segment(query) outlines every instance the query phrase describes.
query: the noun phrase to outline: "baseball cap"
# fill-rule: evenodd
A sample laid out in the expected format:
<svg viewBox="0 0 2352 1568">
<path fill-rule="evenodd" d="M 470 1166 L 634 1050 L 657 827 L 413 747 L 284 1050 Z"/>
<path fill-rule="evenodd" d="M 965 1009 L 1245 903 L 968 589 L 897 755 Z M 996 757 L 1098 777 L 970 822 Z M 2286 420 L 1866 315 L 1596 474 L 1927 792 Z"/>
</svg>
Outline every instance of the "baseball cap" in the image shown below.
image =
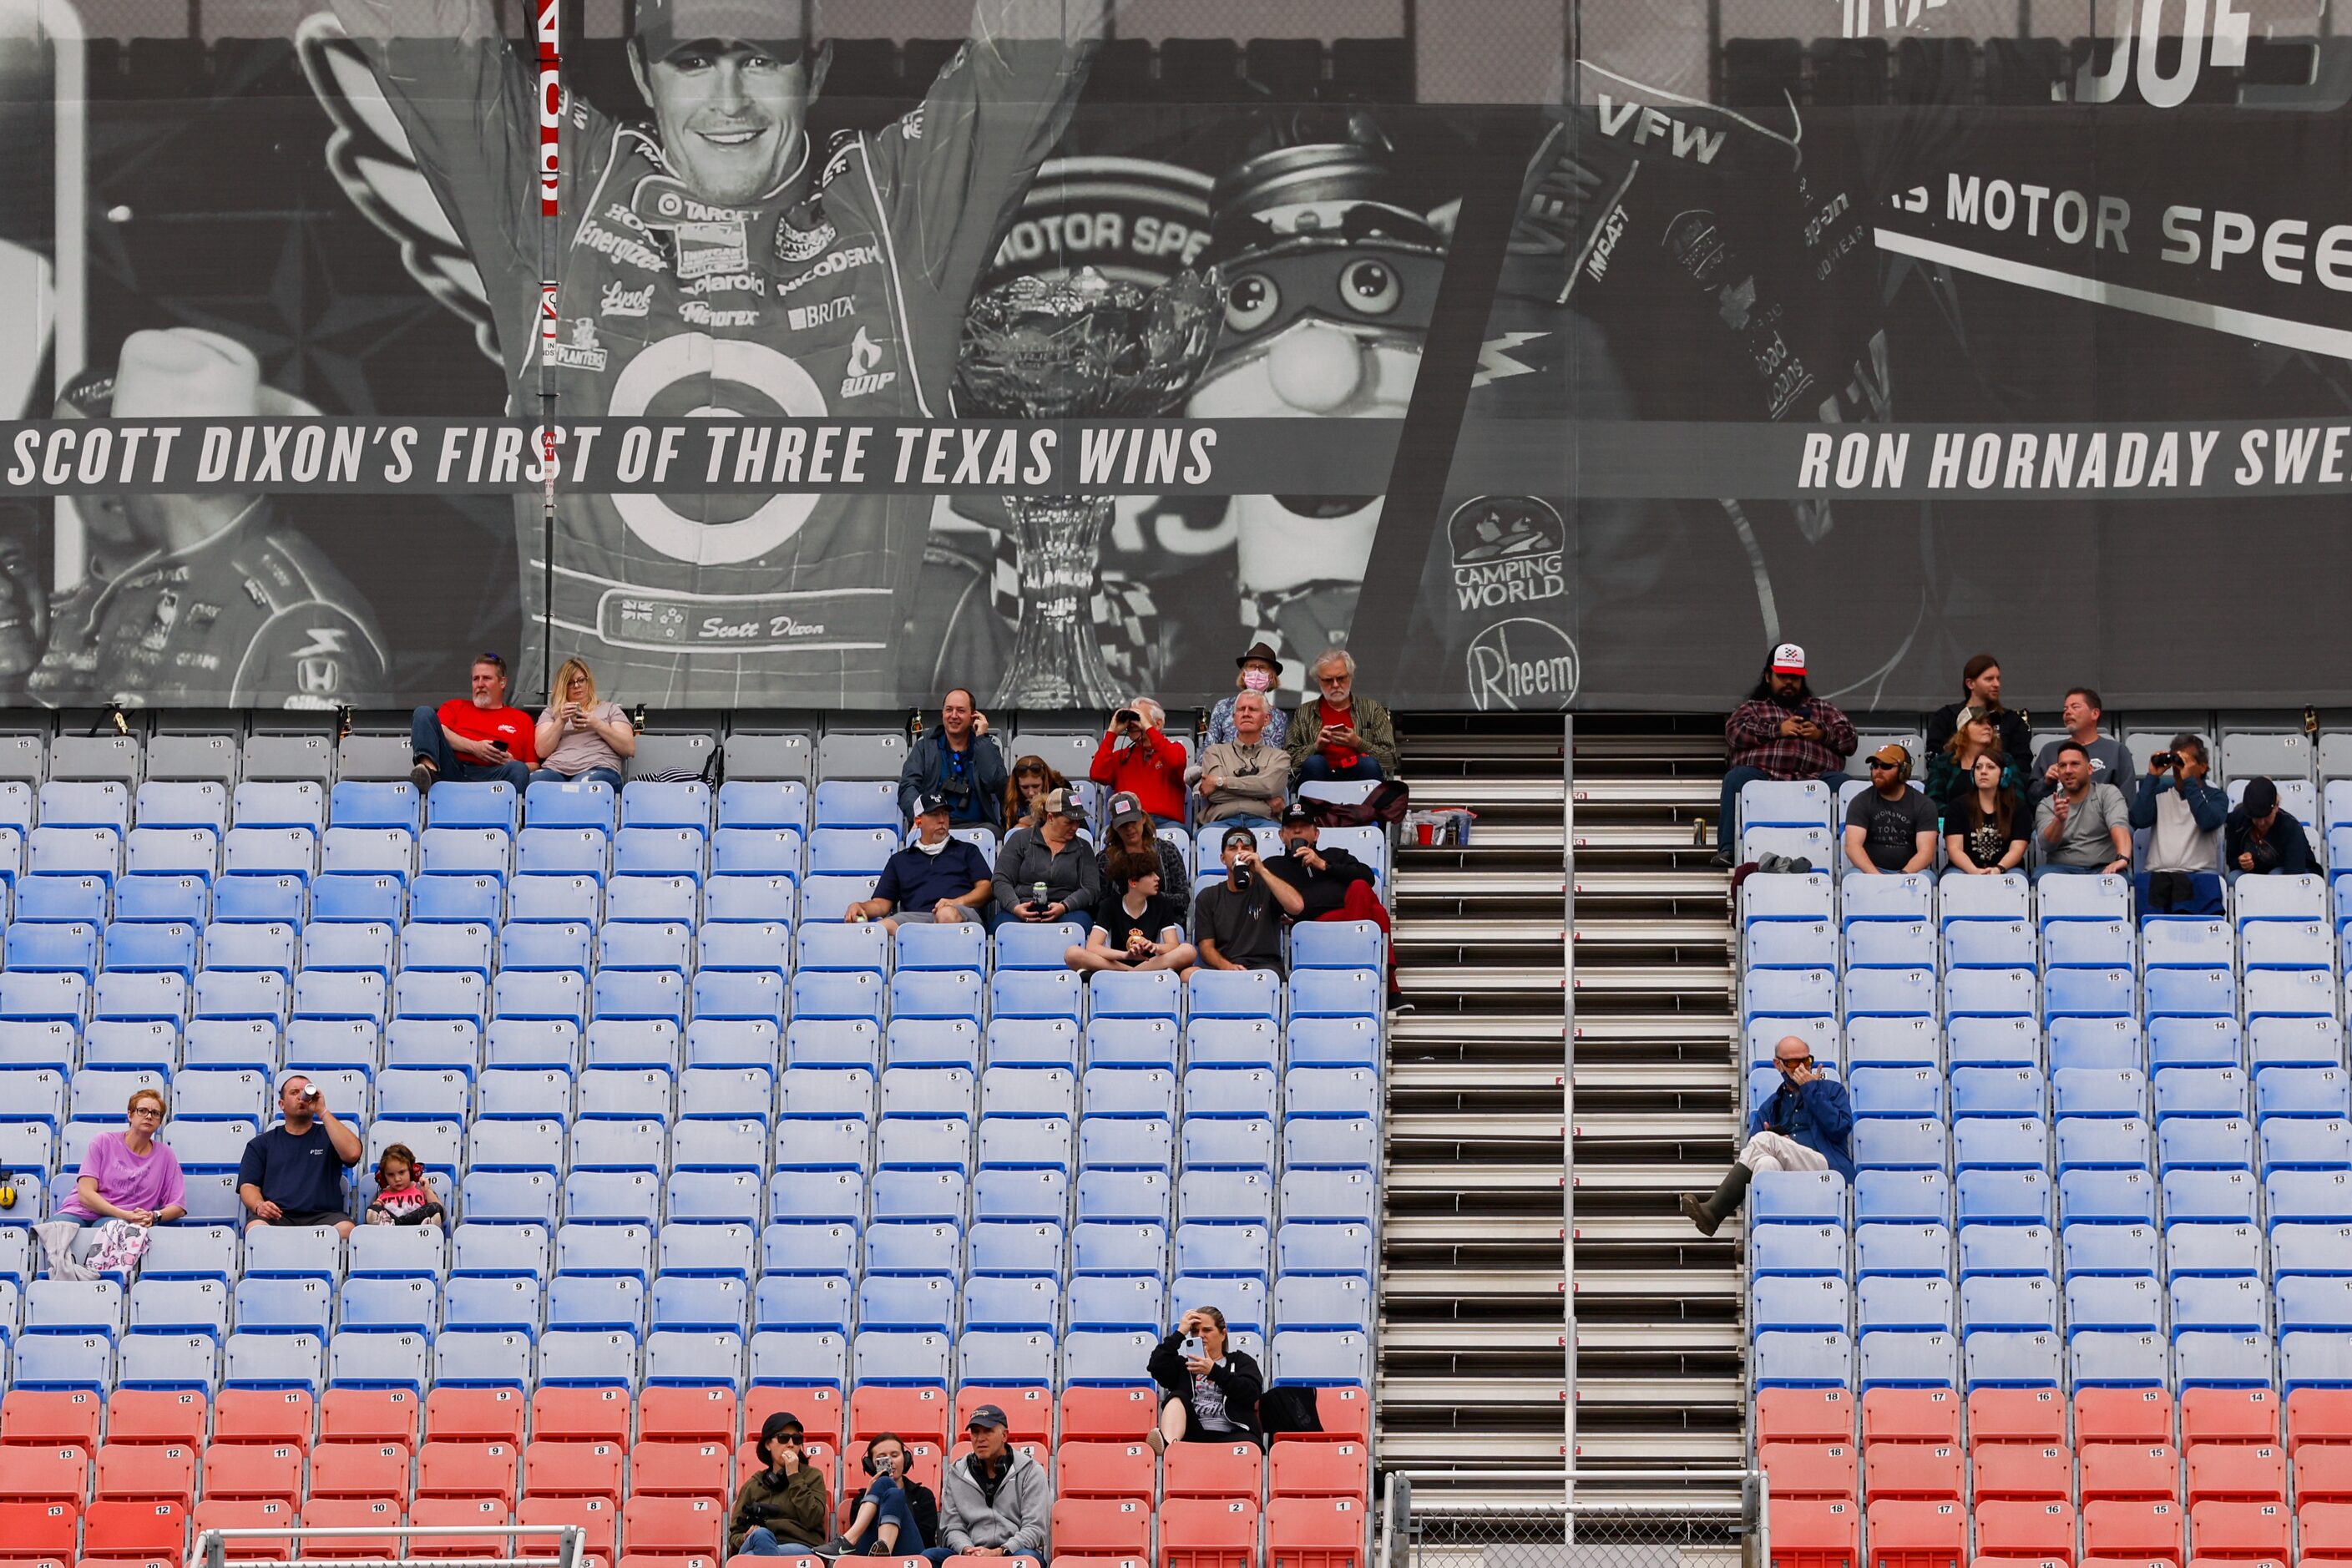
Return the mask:
<svg viewBox="0 0 2352 1568">
<path fill-rule="evenodd" d="M 2249 816 L 2258 817 L 2266 814 L 2278 805 L 2278 791 L 2274 782 L 2266 777 L 2257 776 L 2246 784 L 2242 804 Z"/>
<path fill-rule="evenodd" d="M 950 809 L 950 803 L 945 796 L 936 794 L 926 794 L 918 797 L 914 815 L 919 816 L 947 812 Z"/>
<path fill-rule="evenodd" d="M 1791 673 L 1801 675 L 1806 674 L 1806 655 L 1801 646 L 1791 643 L 1783 643 L 1775 647 L 1771 654 L 1769 668 L 1775 673 Z"/>
<path fill-rule="evenodd" d="M 702 39 L 718 39 L 775 47 L 781 55 L 792 54 L 809 39 L 802 29 L 803 0 L 636 0 L 635 31 L 647 60 L 663 59 L 685 45 Z"/>
<path fill-rule="evenodd" d="M 1900 767 L 1911 762 L 1907 749 L 1898 743 L 1890 742 L 1879 748 L 1871 754 L 1870 761 Z"/>
<path fill-rule="evenodd" d="M 1074 790 L 1061 789 L 1045 792 L 1041 798 L 1042 815 L 1064 816 L 1082 822 L 1087 818 L 1083 802 Z"/>
<path fill-rule="evenodd" d="M 966 1423 L 967 1431 L 973 1428 L 1009 1428 L 1009 1421 L 1003 1410 L 996 1405 L 990 1404 L 982 1405 L 974 1409 Z"/>
<path fill-rule="evenodd" d="M 1150 816 L 1141 805 L 1139 796 L 1130 792 L 1121 792 L 1111 795 L 1108 803 L 1108 819 L 1110 826 L 1116 828 L 1133 821 L 1146 820 Z"/>
<path fill-rule="evenodd" d="M 1312 824 L 1315 819 L 1313 814 L 1302 802 L 1293 801 L 1286 807 L 1279 819 L 1282 825 L 1301 824 Z"/>
<path fill-rule="evenodd" d="M 803 1426 L 798 1415 L 786 1411 L 777 1411 L 769 1415 L 762 1425 L 757 1447 L 762 1447 L 775 1437 L 787 1432 L 796 1437 L 803 1436 Z"/>
</svg>

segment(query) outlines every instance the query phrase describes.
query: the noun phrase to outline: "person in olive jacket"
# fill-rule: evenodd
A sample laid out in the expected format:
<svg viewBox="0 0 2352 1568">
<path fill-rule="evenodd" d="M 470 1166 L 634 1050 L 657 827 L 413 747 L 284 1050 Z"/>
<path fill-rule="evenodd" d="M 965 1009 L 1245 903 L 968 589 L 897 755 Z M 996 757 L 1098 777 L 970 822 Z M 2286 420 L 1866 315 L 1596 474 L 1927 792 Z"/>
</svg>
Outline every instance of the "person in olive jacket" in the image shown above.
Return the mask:
<svg viewBox="0 0 2352 1568">
<path fill-rule="evenodd" d="M 1148 1363 L 1148 1373 L 1166 1393 L 1159 1422 L 1147 1435 L 1148 1443 L 1160 1452 L 1172 1441 L 1228 1442 L 1242 1438 L 1261 1441 L 1256 1407 L 1265 1384 L 1260 1367 L 1248 1353 L 1230 1347 L 1223 1313 L 1213 1306 L 1187 1310 L 1173 1331 L 1160 1341 Z"/>
<path fill-rule="evenodd" d="M 771 1413 L 762 1426 L 756 1451 L 766 1468 L 749 1476 L 740 1486 L 727 1532 L 730 1555 L 804 1555 L 829 1540 L 829 1488 L 825 1477 L 810 1462 L 804 1449 L 803 1424 L 790 1412 Z"/>
</svg>

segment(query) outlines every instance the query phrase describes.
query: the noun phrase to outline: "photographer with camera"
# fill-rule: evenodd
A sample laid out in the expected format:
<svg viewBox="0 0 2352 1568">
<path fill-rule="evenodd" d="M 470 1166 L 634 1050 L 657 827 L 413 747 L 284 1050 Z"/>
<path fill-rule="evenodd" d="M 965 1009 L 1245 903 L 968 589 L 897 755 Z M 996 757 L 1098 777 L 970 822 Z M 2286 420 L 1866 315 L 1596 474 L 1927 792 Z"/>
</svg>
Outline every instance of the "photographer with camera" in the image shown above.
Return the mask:
<svg viewBox="0 0 2352 1568">
<path fill-rule="evenodd" d="M 2231 880 L 2241 875 L 2318 875 L 2322 868 L 2315 863 L 2305 826 L 2280 805 L 2277 785 L 2270 778 L 2258 776 L 2248 782 L 2239 805 L 2224 819 L 2224 868 Z"/>
<path fill-rule="evenodd" d="M 1263 1441 L 1256 1428 L 1257 1405 L 1265 1387 L 1264 1375 L 1253 1356 L 1229 1346 L 1225 1316 L 1214 1306 L 1186 1310 L 1174 1331 L 1163 1338 L 1153 1351 L 1146 1370 L 1164 1394 L 1160 1420 L 1145 1436 L 1150 1447 L 1162 1453 L 1171 1442 L 1229 1442 L 1242 1437 Z"/>
<path fill-rule="evenodd" d="M 499 654 L 485 652 L 471 666 L 469 698 L 451 700 L 436 708 L 419 707 L 412 713 L 412 741 L 415 757 L 409 779 L 421 795 L 438 782 L 507 782 L 520 795 L 537 762 L 535 722 L 528 714 L 507 704 L 507 662 Z"/>
<path fill-rule="evenodd" d="M 1085 944 L 1070 946 L 1064 956 L 1069 967 L 1079 972 L 1172 970 L 1181 977 L 1198 963 L 1196 949 L 1183 936 L 1184 906 L 1181 897 L 1162 892 L 1161 867 L 1156 853 L 1114 847 L 1109 861 L 1110 880 L 1121 895 L 1102 910 Z"/>
<path fill-rule="evenodd" d="M 1285 973 L 1281 935 L 1282 911 L 1263 872 L 1253 830 L 1237 825 L 1225 829 L 1220 848 L 1225 877 L 1204 886 L 1194 900 L 1193 928 L 1202 964 L 1215 970 L 1267 970 L 1278 974 Z"/>
<path fill-rule="evenodd" d="M 249 1215 L 248 1230 L 263 1226 L 331 1226 L 347 1237 L 354 1228 L 343 1188 L 343 1171 L 360 1162 L 362 1151 L 359 1135 L 337 1117 L 308 1078 L 299 1073 L 288 1076 L 278 1093 L 282 1123 L 251 1138 L 242 1153 L 237 1174 L 236 1194 Z"/>
<path fill-rule="evenodd" d="M 2151 832 L 2138 879 L 2141 912 L 2217 916 L 2226 911 L 2220 878 L 2221 831 L 2230 811 L 2224 792 L 2207 782 L 2209 757 L 2202 739 L 2185 731 L 2176 736 L 2169 750 L 2154 754 L 2130 809 L 2130 827 Z"/>
<path fill-rule="evenodd" d="M 922 799 L 938 798 L 948 802 L 950 825 L 996 826 L 1011 774 L 991 733 L 989 721 L 968 689 L 950 689 L 943 700 L 940 719 L 910 748 L 899 779 L 898 800 L 902 814 L 912 823 Z"/>
<path fill-rule="evenodd" d="M 1092 925 L 1104 894 L 1102 874 L 1094 849 L 1078 835 L 1086 812 L 1072 791 L 1054 791 L 1039 797 L 1036 826 L 1018 828 L 1007 836 L 998 852 L 992 879 L 993 909 L 987 921 L 992 933 L 1012 921 L 1037 924 L 1073 921 L 1084 927 Z"/>
<path fill-rule="evenodd" d="M 1090 764 L 1089 778 L 1114 790 L 1135 795 L 1148 812 L 1159 821 L 1181 827 L 1186 820 L 1184 772 L 1189 756 L 1185 747 L 1164 733 L 1165 710 L 1156 700 L 1139 696 L 1113 714 Z"/>
<path fill-rule="evenodd" d="M 826 1539 L 829 1512 L 829 1487 L 824 1475 L 811 1463 L 804 1448 L 803 1423 L 790 1412 L 777 1411 L 766 1417 L 754 1450 L 763 1468 L 746 1477 L 740 1489 L 726 1536 L 729 1554 L 790 1556 L 814 1554 L 814 1543 Z"/>
<path fill-rule="evenodd" d="M 1851 1184 L 1855 1172 L 1848 1147 L 1853 1118 L 1846 1089 L 1816 1062 L 1807 1041 L 1791 1035 L 1778 1041 L 1774 1054 L 1781 1082 L 1749 1117 L 1747 1141 L 1717 1192 L 1704 1198 L 1689 1193 L 1680 1197 L 1680 1209 L 1703 1236 L 1713 1236 L 1723 1222 L 1740 1210 L 1751 1175 L 1765 1171 L 1818 1172 L 1835 1168 Z"/>
</svg>

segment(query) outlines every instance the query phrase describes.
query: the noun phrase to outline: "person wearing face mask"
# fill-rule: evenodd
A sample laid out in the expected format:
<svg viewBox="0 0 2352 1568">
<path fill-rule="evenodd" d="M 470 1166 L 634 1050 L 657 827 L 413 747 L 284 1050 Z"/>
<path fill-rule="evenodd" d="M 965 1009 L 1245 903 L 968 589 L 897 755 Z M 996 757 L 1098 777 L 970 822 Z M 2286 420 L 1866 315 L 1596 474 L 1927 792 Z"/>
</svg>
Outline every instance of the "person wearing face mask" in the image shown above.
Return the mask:
<svg viewBox="0 0 2352 1568">
<path fill-rule="evenodd" d="M 1704 1236 L 1713 1236 L 1723 1222 L 1739 1210 L 1749 1181 L 1756 1173 L 1772 1171 L 1813 1172 L 1834 1169 L 1850 1184 L 1855 1173 L 1848 1145 L 1853 1119 L 1847 1090 L 1814 1061 L 1809 1043 L 1791 1035 L 1778 1041 L 1774 1053 L 1781 1082 L 1749 1117 L 1747 1141 L 1717 1190 L 1707 1197 L 1687 1193 L 1679 1199 L 1682 1212 Z"/>
<path fill-rule="evenodd" d="M 843 919 L 855 923 L 877 919 L 893 933 L 901 923 L 957 923 L 978 920 L 991 895 L 992 881 L 987 861 L 976 847 L 950 836 L 951 804 L 942 795 L 920 795 L 915 804 L 915 838 L 887 860 L 871 898 L 848 904 Z"/>
<path fill-rule="evenodd" d="M 1274 649 L 1262 641 L 1254 644 L 1237 661 L 1236 694 L 1221 700 L 1212 710 L 1206 736 L 1207 745 L 1233 742 L 1238 736 L 1234 710 L 1240 692 L 1257 692 L 1265 698 L 1270 711 L 1263 733 L 1264 742 L 1278 748 L 1286 746 L 1290 718 L 1274 696 L 1280 681 L 1282 666 Z"/>
</svg>

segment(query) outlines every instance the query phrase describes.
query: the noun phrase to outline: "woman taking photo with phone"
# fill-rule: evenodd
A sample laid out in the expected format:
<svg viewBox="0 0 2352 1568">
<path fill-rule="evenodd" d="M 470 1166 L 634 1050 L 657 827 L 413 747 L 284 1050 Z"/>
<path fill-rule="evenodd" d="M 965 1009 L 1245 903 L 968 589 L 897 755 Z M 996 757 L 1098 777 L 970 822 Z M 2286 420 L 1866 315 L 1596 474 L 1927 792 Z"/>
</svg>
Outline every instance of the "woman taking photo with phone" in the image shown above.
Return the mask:
<svg viewBox="0 0 2352 1568">
<path fill-rule="evenodd" d="M 1263 1441 L 1257 1427 L 1257 1405 L 1265 1383 L 1257 1363 L 1246 1352 L 1230 1347 L 1224 1316 L 1215 1306 L 1188 1310 L 1173 1331 L 1161 1340 L 1150 1359 L 1148 1372 L 1165 1394 L 1158 1424 L 1146 1435 L 1156 1452 L 1177 1441 L 1214 1442 L 1243 1438 Z"/>
</svg>

